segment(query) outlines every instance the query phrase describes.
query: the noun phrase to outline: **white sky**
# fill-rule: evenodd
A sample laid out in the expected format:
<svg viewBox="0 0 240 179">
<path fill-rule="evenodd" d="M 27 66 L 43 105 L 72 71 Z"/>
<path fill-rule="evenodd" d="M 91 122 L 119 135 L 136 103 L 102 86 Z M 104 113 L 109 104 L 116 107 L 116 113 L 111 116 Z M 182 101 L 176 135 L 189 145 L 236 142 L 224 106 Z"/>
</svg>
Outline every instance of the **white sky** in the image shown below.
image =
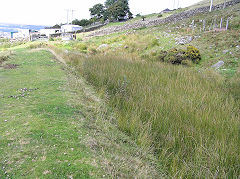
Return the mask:
<svg viewBox="0 0 240 179">
<path fill-rule="evenodd" d="M 77 18 L 77 19 L 90 18 L 89 8 L 98 3 L 104 3 L 106 0 L 66 0 L 68 1 L 62 0 L 41 0 L 37 1 L 33 0 L 1 0 L 0 7 L 0 23 L 13 23 L 33 25 L 54 25 L 58 23 L 65 23 L 67 20 L 67 13 L 66 9 L 71 9 L 75 10 L 74 15 L 74 19 Z M 135 15 L 138 13 L 144 14 L 157 13 L 166 8 L 173 8 L 173 0 L 129 0 L 130 10 Z M 185 7 L 200 1 L 201 0 L 179 0 L 180 7 Z M 70 12 L 69 17 L 71 20 L 72 15 Z"/>
</svg>

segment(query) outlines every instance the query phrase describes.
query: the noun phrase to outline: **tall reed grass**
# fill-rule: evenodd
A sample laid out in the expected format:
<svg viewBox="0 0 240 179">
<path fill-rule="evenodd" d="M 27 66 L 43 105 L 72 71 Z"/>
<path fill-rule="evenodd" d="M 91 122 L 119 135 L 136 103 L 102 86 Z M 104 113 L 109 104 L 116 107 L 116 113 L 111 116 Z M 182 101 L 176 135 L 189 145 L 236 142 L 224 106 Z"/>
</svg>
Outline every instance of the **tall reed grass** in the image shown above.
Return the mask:
<svg viewBox="0 0 240 179">
<path fill-rule="evenodd" d="M 181 66 L 175 66 L 167 64 L 131 61 L 113 56 L 98 56 L 85 58 L 72 55 L 68 56 L 70 62 L 86 79 L 90 83 L 95 86 L 100 93 L 106 94 L 106 99 L 110 107 L 116 111 L 118 118 L 116 122 L 120 129 L 132 136 L 138 144 L 153 151 L 159 162 L 159 166 L 165 173 L 168 176 L 176 178 L 237 178 L 240 174 L 240 146 L 239 129 L 240 123 L 239 106 L 227 89 L 224 79 L 220 76 L 210 71 L 197 71 L 194 69 Z"/>
</svg>

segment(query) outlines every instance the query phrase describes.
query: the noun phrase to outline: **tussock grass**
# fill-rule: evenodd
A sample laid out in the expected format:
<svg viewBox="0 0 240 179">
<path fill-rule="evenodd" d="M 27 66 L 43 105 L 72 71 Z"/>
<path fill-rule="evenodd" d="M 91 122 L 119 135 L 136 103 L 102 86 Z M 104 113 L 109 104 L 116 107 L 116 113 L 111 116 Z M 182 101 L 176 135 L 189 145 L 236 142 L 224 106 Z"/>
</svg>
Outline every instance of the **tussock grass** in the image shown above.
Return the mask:
<svg viewBox="0 0 240 179">
<path fill-rule="evenodd" d="M 0 65 L 10 57 L 7 55 L 1 55 L 0 53 Z"/>
<path fill-rule="evenodd" d="M 82 55 L 69 53 L 63 54 L 70 64 L 92 84 L 105 99 L 110 107 L 117 113 L 116 123 L 119 128 L 130 136 L 142 147 L 153 152 L 158 161 L 159 168 L 163 170 L 166 176 L 177 178 L 236 178 L 240 176 L 240 168 L 239 164 L 240 156 L 239 126 L 240 88 L 239 64 L 237 60 L 239 56 L 238 46 L 239 36 L 239 16 L 238 5 L 223 10 L 196 16 L 174 24 L 131 31 L 124 34 L 118 33 L 102 37 L 94 37 L 83 42 L 91 49 L 96 49 L 102 44 L 108 44 L 108 48 L 94 51 L 97 55 L 93 56 L 89 53 Z M 161 50 L 167 50 L 176 46 L 174 36 L 200 35 L 200 37 L 193 40 L 190 44 L 199 48 L 203 58 L 200 64 L 195 66 L 198 70 L 181 66 L 176 66 L 152 62 Z M 184 27 L 178 29 L 182 25 L 189 25 L 194 19 L 198 26 L 202 26 L 201 19 L 206 19 L 208 26 L 214 18 L 227 17 L 231 16 L 230 31 L 218 33 L 213 32 L 203 33 L 196 32 L 189 34 L 184 31 Z M 208 69 L 219 60 L 225 60 L 225 65 L 217 72 L 203 69 Z M 232 74 L 224 78 L 218 72 L 223 73 L 223 69 Z M 223 53 L 224 50 L 230 50 L 227 54 Z"/>
<path fill-rule="evenodd" d="M 4 52 L 0 52 L 0 65 L 4 62 L 8 60 L 10 57 L 10 56 L 14 55 L 14 52 L 12 51 L 2 51 Z"/>
<path fill-rule="evenodd" d="M 42 48 L 47 46 L 47 43 L 43 42 L 33 42 L 29 44 L 28 47 L 30 49 Z"/>
<path fill-rule="evenodd" d="M 2 40 L 4 41 L 0 42 L 0 49 L 6 49 L 18 46 L 27 43 L 25 41 L 11 42 L 7 40 Z"/>
<path fill-rule="evenodd" d="M 164 170 L 166 175 L 173 177 L 186 177 L 190 178 L 197 177 L 228 177 L 233 178 L 239 176 L 240 171 L 239 166 L 239 162 L 240 158 L 239 153 L 240 149 L 239 142 L 239 107 L 230 92 L 226 90 L 226 86 L 222 77 L 210 71 L 198 71 L 180 66 L 176 66 L 157 63 L 147 63 L 131 61 L 113 56 L 97 56 L 85 59 L 81 57 L 81 59 L 75 57 L 70 60 L 80 73 L 85 77 L 87 81 L 95 86 L 99 92 L 106 95 L 105 97 L 109 104 L 117 113 L 118 118 L 117 123 L 119 128 L 133 137 L 141 147 L 151 148 L 159 162 L 159 166 Z"/>
</svg>

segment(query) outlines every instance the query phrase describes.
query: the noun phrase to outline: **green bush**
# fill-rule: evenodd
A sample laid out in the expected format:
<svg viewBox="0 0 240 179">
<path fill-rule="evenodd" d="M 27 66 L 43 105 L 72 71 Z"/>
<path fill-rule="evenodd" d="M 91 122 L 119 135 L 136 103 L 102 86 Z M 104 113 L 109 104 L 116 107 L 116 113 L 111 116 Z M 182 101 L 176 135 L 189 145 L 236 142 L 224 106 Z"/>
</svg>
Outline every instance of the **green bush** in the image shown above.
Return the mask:
<svg viewBox="0 0 240 179">
<path fill-rule="evenodd" d="M 166 56 L 168 52 L 166 51 L 162 50 L 158 53 L 157 58 L 159 61 L 164 61 L 164 59 Z"/>
<path fill-rule="evenodd" d="M 179 49 L 174 48 L 172 49 L 170 49 L 167 53 L 167 54 L 164 58 L 164 62 L 175 64 L 177 64 L 177 61 L 181 61 L 181 60 L 177 58 L 178 50 Z M 179 64 L 182 62 L 178 63 Z"/>
<path fill-rule="evenodd" d="M 81 51 L 81 52 L 85 52 L 88 48 L 86 44 L 80 43 L 79 43 L 75 45 L 75 48 Z"/>
<path fill-rule="evenodd" d="M 200 51 L 196 48 L 192 46 L 188 46 L 186 51 L 185 52 L 186 59 L 190 59 L 193 63 L 199 63 L 199 62 L 201 59 Z"/>
<path fill-rule="evenodd" d="M 192 63 L 199 63 L 199 62 L 201 59 L 200 51 L 196 48 L 192 46 L 188 46 L 186 50 L 173 48 L 168 51 L 160 51 L 157 57 L 161 61 L 173 64 L 181 64 L 189 66 L 192 66 Z"/>
<path fill-rule="evenodd" d="M 164 15 L 160 14 L 156 17 L 160 18 L 163 17 L 163 16 Z"/>
</svg>

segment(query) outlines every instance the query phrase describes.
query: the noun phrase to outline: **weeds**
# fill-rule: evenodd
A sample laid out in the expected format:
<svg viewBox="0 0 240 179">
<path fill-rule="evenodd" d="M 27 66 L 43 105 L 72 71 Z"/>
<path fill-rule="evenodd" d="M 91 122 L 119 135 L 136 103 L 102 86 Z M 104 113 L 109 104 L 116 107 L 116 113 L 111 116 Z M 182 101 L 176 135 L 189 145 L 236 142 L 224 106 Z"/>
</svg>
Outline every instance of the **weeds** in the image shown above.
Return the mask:
<svg viewBox="0 0 240 179">
<path fill-rule="evenodd" d="M 10 57 L 7 55 L 0 55 L 0 65 Z"/>
<path fill-rule="evenodd" d="M 39 48 L 43 48 L 47 46 L 47 43 L 41 42 L 35 42 L 30 44 L 29 44 L 28 48 L 32 49 Z"/>
<path fill-rule="evenodd" d="M 238 167 L 239 155 L 238 131 L 239 121 L 239 112 L 233 96 L 225 93 L 225 89 L 224 80 L 216 74 L 209 71 L 199 72 L 182 67 L 152 63 L 131 62 L 124 59 L 111 56 L 95 57 L 82 60 L 76 58 L 72 59 L 72 63 L 84 77 L 100 91 L 105 91 L 109 105 L 117 111 L 118 117 L 117 123 L 119 128 L 130 135 L 143 147 L 152 147 L 159 161 L 159 164 L 169 176 L 180 177 L 213 177 L 218 171 L 218 176 L 225 177 L 233 177 L 238 175 L 240 171 Z"/>
<path fill-rule="evenodd" d="M 206 26 L 211 24 L 213 16 L 217 14 L 227 17 L 233 12 L 225 14 L 217 11 L 212 13 L 200 15 L 177 23 L 159 27 L 135 29 L 123 35 L 119 33 L 103 37 L 93 38 L 86 42 L 89 50 L 104 43 L 109 46 L 96 55 L 86 57 L 74 54 L 66 56 L 70 64 L 74 66 L 79 73 L 103 95 L 108 104 L 117 114 L 116 124 L 123 131 L 132 137 L 143 148 L 153 151 L 158 160 L 159 168 L 163 169 L 166 176 L 177 178 L 237 178 L 240 172 L 239 163 L 240 157 L 239 134 L 240 118 L 239 103 L 239 72 L 235 73 L 239 64 L 238 60 L 239 56 L 239 30 L 234 29 L 238 26 L 239 15 L 233 16 L 230 27 L 230 31 L 218 33 L 210 32 L 200 34 L 199 38 L 194 39 L 190 44 L 198 47 L 201 52 L 201 59 L 198 50 L 194 48 L 188 49 L 187 57 L 192 57 L 192 51 L 196 52 L 192 61 L 184 59 L 181 63 L 190 66 L 195 66 L 199 70 L 156 62 L 155 58 L 164 59 L 171 48 L 179 47 L 175 44 L 173 32 L 177 35 L 187 35 L 181 30 L 181 25 L 186 26 L 195 20 L 197 26 L 202 26 L 202 20 L 206 18 Z M 218 73 L 204 69 L 208 68 L 221 59 L 225 59 L 225 67 L 234 78 L 227 80 Z M 142 57 L 142 61 L 134 61 L 132 57 Z M 236 15 L 239 4 L 232 8 Z M 199 35 L 198 32 L 191 32 L 195 35 Z M 229 53 L 222 53 L 227 49 Z"/>
</svg>

